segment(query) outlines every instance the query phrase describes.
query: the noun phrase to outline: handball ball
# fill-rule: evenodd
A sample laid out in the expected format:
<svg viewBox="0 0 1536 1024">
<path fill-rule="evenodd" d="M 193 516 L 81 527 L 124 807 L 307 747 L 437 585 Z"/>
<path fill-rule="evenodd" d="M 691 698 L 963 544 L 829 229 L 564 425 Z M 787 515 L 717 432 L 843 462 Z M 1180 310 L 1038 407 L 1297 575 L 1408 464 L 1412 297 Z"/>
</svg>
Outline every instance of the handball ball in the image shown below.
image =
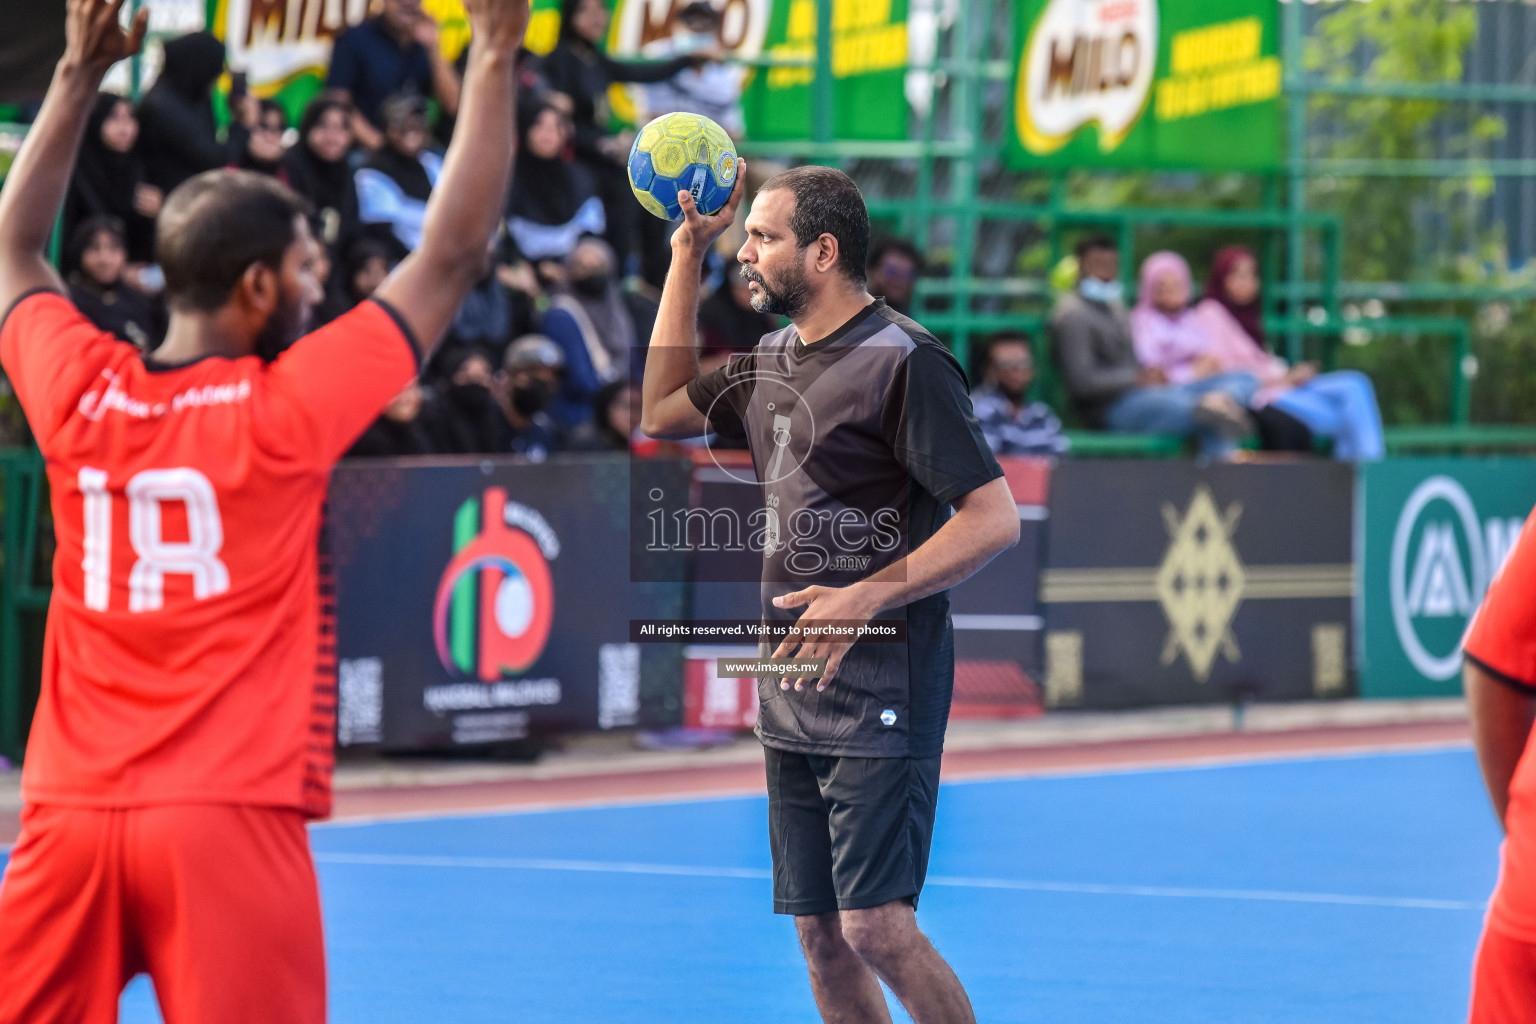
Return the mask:
<svg viewBox="0 0 1536 1024">
<path fill-rule="evenodd" d="M 690 192 L 699 211 L 707 216 L 717 213 L 729 199 L 737 177 L 738 159 L 732 140 L 719 125 L 707 117 L 690 113 L 675 112 L 658 117 L 639 131 L 629 155 L 628 171 L 631 187 L 643 207 L 659 218 L 676 221 L 684 219 L 678 199 L 679 192 Z"/>
</svg>

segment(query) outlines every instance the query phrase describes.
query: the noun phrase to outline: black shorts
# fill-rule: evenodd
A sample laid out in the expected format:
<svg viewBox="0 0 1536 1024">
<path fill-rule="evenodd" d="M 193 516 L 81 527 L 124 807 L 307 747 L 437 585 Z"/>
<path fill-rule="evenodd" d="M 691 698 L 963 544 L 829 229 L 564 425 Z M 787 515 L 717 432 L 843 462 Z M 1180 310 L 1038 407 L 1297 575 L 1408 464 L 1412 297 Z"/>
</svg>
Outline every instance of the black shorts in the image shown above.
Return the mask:
<svg viewBox="0 0 1536 1024">
<path fill-rule="evenodd" d="M 870 908 L 903 899 L 916 904 L 925 878 L 936 811 L 940 758 L 876 758 L 806 755 L 765 747 L 773 870 L 774 912 L 800 916 Z"/>
</svg>

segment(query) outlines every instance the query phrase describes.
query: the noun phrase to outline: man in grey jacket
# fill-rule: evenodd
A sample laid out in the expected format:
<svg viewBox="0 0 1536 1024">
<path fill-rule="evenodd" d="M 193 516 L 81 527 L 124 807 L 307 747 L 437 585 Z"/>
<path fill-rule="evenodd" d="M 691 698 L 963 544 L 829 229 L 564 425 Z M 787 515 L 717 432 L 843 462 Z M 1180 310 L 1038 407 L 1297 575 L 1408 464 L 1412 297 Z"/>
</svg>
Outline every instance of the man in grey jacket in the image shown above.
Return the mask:
<svg viewBox="0 0 1536 1024">
<path fill-rule="evenodd" d="M 1078 245 L 1079 279 L 1076 290 L 1063 298 L 1050 322 L 1053 352 L 1074 407 L 1096 428 L 1125 433 L 1161 433 L 1196 437 L 1202 458 L 1225 459 L 1235 450 L 1235 442 L 1253 428 L 1247 408 L 1258 386 L 1250 374 L 1221 374 L 1183 385 L 1170 384 L 1160 369 L 1142 367 L 1137 358 L 1129 325 L 1121 300 L 1118 246 L 1105 236 L 1091 236 Z"/>
</svg>

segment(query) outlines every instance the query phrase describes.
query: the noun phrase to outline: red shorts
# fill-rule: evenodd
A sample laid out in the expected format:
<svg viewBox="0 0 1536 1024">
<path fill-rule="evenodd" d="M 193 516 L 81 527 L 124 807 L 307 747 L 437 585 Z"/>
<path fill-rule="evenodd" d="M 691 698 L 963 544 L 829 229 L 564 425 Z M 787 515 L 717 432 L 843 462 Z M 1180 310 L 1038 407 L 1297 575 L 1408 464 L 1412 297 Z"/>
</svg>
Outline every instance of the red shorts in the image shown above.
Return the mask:
<svg viewBox="0 0 1536 1024">
<path fill-rule="evenodd" d="M 1485 928 L 1474 965 L 1470 1015 L 1470 1024 L 1524 1024 L 1536 1018 L 1536 945 L 1513 938 L 1499 931 Z"/>
<path fill-rule="evenodd" d="M 23 810 L 21 831 L 0 887 L 0 1024 L 110 1024 L 117 1020 L 120 995 L 128 980 L 141 971 L 151 976 L 166 1024 L 246 1024 L 251 1021 L 320 1024 L 325 1020 L 324 956 L 318 890 L 302 815 L 296 810 L 236 805 L 171 805 L 116 810 L 34 806 Z"/>
</svg>

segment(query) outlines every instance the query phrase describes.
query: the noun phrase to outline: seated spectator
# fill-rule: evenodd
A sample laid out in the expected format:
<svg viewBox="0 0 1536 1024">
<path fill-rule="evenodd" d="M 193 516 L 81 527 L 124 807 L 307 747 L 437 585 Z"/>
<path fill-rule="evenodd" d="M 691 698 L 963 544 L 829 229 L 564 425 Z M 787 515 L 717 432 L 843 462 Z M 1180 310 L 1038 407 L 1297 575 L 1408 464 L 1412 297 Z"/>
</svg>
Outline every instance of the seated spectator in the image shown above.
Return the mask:
<svg viewBox="0 0 1536 1024">
<path fill-rule="evenodd" d="M 1245 249 L 1228 249 L 1225 261 L 1219 255 L 1205 297 L 1195 308 L 1191 317 L 1204 333 L 1208 352 L 1221 372 L 1240 371 L 1253 374 L 1262 386 L 1253 403 L 1260 414 L 1278 414 L 1303 425 L 1308 434 L 1332 439 L 1334 458 L 1346 461 L 1376 461 L 1385 456 L 1383 428 L 1374 388 L 1368 376 L 1353 370 L 1319 373 L 1316 365 L 1304 363 L 1291 367 L 1282 359 L 1266 352 L 1258 338 L 1231 310 L 1257 310 L 1260 305 L 1257 263 Z M 1162 273 L 1173 283 L 1166 287 L 1189 289 L 1189 266 L 1175 256 Z M 1291 444 L 1285 447 L 1308 449 L 1311 445 Z"/>
<path fill-rule="evenodd" d="M 566 286 L 555 295 L 543 320 L 543 333 L 562 350 L 563 386 L 551 410 L 556 421 L 569 430 L 590 418 L 592 398 L 603 384 L 622 377 L 637 377 L 643 344 L 648 343 L 657 308 L 648 299 L 625 292 L 620 286 L 613 252 L 602 240 L 591 236 L 582 239 L 566 262 Z"/>
<path fill-rule="evenodd" d="M 425 455 L 431 453 L 429 438 L 421 417 L 423 406 L 423 392 L 419 382 L 413 380 L 385 409 L 383 413 L 364 433 L 347 452 L 347 458 L 371 458 Z"/>
<path fill-rule="evenodd" d="M 900 238 L 887 238 L 875 243 L 870 252 L 867 262 L 868 289 L 871 294 L 884 297 L 889 307 L 904 315 L 910 315 L 916 281 L 923 268 L 923 261 L 915 246 Z"/>
<path fill-rule="evenodd" d="M 349 246 L 342 268 L 342 287 L 352 306 L 369 298 L 385 280 L 393 267 L 390 250 L 375 240 L 364 237 Z"/>
<path fill-rule="evenodd" d="M 607 226 L 604 236 L 613 249 L 621 274 L 639 239 L 642 209 L 633 197 L 628 180 L 627 161 L 634 134 L 631 130 L 610 134 L 608 90 L 615 83 L 650 83 L 662 81 L 693 65 L 705 63 L 705 55 L 680 56 L 665 62 L 632 62 L 615 60 L 603 52 L 611 15 L 606 0 L 561 0 L 559 37 L 555 48 L 542 59 L 543 71 L 551 89 L 570 99 L 576 157 L 592 174 L 606 210 Z M 667 253 L 661 253 L 663 268 Z"/>
<path fill-rule="evenodd" d="M 544 462 L 551 453 L 564 450 L 568 432 L 547 412 L 560 390 L 565 368 L 563 352 L 549 339 L 539 335 L 528 335 L 514 341 L 506 352 L 503 378 L 506 418 L 511 427 L 510 441 L 501 449 L 525 456 L 532 462 Z"/>
<path fill-rule="evenodd" d="M 63 237 L 72 239 L 78 226 L 88 218 L 111 217 L 125 225 L 128 261 L 132 264 L 152 263 L 155 221 L 163 201 L 163 192 L 148 183 L 143 158 L 134 150 L 140 127 L 129 100 L 105 91 L 99 94 L 86 128 L 85 135 L 64 206 Z"/>
<path fill-rule="evenodd" d="M 502 239 L 499 235 L 493 237 L 487 250 L 481 278 L 466 295 L 449 327 L 445 344 L 456 347 L 472 348 L 483 352 L 493 365 L 500 364 L 512 339 L 532 332 L 535 326 L 532 298 L 520 289 L 509 286 L 497 258 Z"/>
<path fill-rule="evenodd" d="M 711 59 L 701 65 L 688 67 L 667 80 L 643 86 L 639 89 L 644 122 L 675 110 L 708 116 L 734 138 L 742 138 L 745 128 L 741 99 L 748 69 Z M 722 13 L 706 0 L 693 0 L 678 13 L 672 34 L 649 44 L 641 51 L 644 57 L 660 61 L 719 52 Z"/>
<path fill-rule="evenodd" d="M 1253 341 L 1266 351 L 1270 349 L 1263 323 L 1263 314 L 1257 262 L 1252 252 L 1243 246 L 1226 246 L 1216 253 L 1207 280 L 1204 301 L 1213 300 L 1222 305 Z"/>
<path fill-rule="evenodd" d="M 779 329 L 779 320 L 770 314 L 760 312 L 752 306 L 749 282 L 739 272 L 739 265 L 727 269 L 720 284 L 700 305 L 698 319 L 703 355 L 746 351 L 754 347 L 763 336 Z"/>
<path fill-rule="evenodd" d="M 287 116 L 283 108 L 273 100 L 264 98 L 256 101 L 257 114 L 255 122 L 250 128 L 244 148 L 234 162 L 233 167 L 275 177 L 282 177 L 282 160 L 285 152 L 284 135 L 288 128 Z"/>
<path fill-rule="evenodd" d="M 78 225 L 66 256 L 67 280 L 70 299 L 84 316 L 99 328 L 133 344 L 146 354 L 157 348 L 165 335 L 165 315 L 159 303 L 134 287 L 124 279 L 127 256 L 125 235 L 121 224 L 113 218 L 89 218 Z"/>
<path fill-rule="evenodd" d="M 372 154 L 355 174 L 360 221 L 366 234 L 389 245 L 396 260 L 403 258 L 420 244 L 427 202 L 442 170 L 442 157 L 428 149 L 429 141 L 425 102 L 418 96 L 402 95 L 387 100 L 382 107 L 386 144 Z"/>
<path fill-rule="evenodd" d="M 433 451 L 447 454 L 492 454 L 507 451 L 512 428 L 493 388 L 496 383 L 491 364 L 483 353 L 473 349 L 456 348 L 439 351 L 433 360 L 442 375 L 428 401 L 425 417 Z"/>
<path fill-rule="evenodd" d="M 971 393 L 974 410 L 989 447 L 997 455 L 1053 456 L 1065 453 L 1070 445 L 1062 434 L 1059 420 L 1047 405 L 1028 401 L 1028 391 L 1034 376 L 1033 358 L 1028 336 L 1021 334 L 1004 333 L 995 336 L 987 346 L 983 383 Z"/>
<path fill-rule="evenodd" d="M 533 263 L 565 261 L 583 235 L 600 235 L 606 228 L 606 213 L 589 170 L 575 161 L 569 146 L 570 126 L 568 118 L 547 101 L 519 105 L 520 140 L 509 204 L 508 230 L 517 252 Z"/>
<path fill-rule="evenodd" d="M 242 115 L 232 126 L 226 142 L 220 142 L 213 104 L 213 88 L 224 71 L 225 52 L 223 43 L 209 32 L 196 32 L 167 41 L 164 45 L 164 64 L 157 79 L 141 100 L 138 113 L 140 127 L 137 148 L 145 163 L 147 181 L 165 194 L 195 174 L 226 166 L 245 148 L 245 132 L 256 111 L 237 97 L 232 97 L 232 108 Z"/>
<path fill-rule="evenodd" d="M 1231 458 L 1236 440 L 1252 429 L 1246 407 L 1258 385 L 1249 375 L 1221 375 L 1182 385 L 1171 385 L 1162 370 L 1141 367 L 1121 298 L 1118 249 L 1113 239 L 1094 235 L 1078 245 L 1079 280 L 1075 290 L 1061 297 L 1050 324 L 1053 351 L 1066 389 L 1076 409 L 1093 427 L 1127 433 L 1165 433 L 1196 437 L 1204 458 Z"/>
<path fill-rule="evenodd" d="M 282 173 L 290 187 L 309 202 L 311 209 L 311 228 L 316 238 L 330 250 L 334 261 L 344 253 L 356 234 L 359 224 L 358 201 L 353 174 L 348 161 L 353 142 L 350 120 L 350 107 L 334 95 L 323 95 L 307 105 L 299 126 L 299 139 L 282 158 Z"/>
<path fill-rule="evenodd" d="M 350 298 L 342 270 L 336 263 L 327 247 L 320 246 L 317 254 L 314 274 L 322 292 L 322 300 L 311 310 L 311 330 L 327 324 L 355 306 L 355 302 Z"/>
<path fill-rule="evenodd" d="M 438 47 L 436 22 L 422 10 L 421 0 L 383 0 L 379 14 L 348 30 L 335 40 L 326 87 L 351 105 L 353 134 L 364 147 L 377 150 L 384 144 L 388 118 L 382 109 L 389 97 L 410 93 L 422 98 L 435 97 L 444 113 L 451 117 L 457 113 L 462 84 L 459 74 L 444 60 Z"/>
<path fill-rule="evenodd" d="M 638 386 L 626 379 L 608 382 L 593 396 L 591 420 L 571 432 L 564 450 L 588 452 L 632 451 L 632 442 L 638 427 L 638 417 L 641 404 Z"/>
</svg>

